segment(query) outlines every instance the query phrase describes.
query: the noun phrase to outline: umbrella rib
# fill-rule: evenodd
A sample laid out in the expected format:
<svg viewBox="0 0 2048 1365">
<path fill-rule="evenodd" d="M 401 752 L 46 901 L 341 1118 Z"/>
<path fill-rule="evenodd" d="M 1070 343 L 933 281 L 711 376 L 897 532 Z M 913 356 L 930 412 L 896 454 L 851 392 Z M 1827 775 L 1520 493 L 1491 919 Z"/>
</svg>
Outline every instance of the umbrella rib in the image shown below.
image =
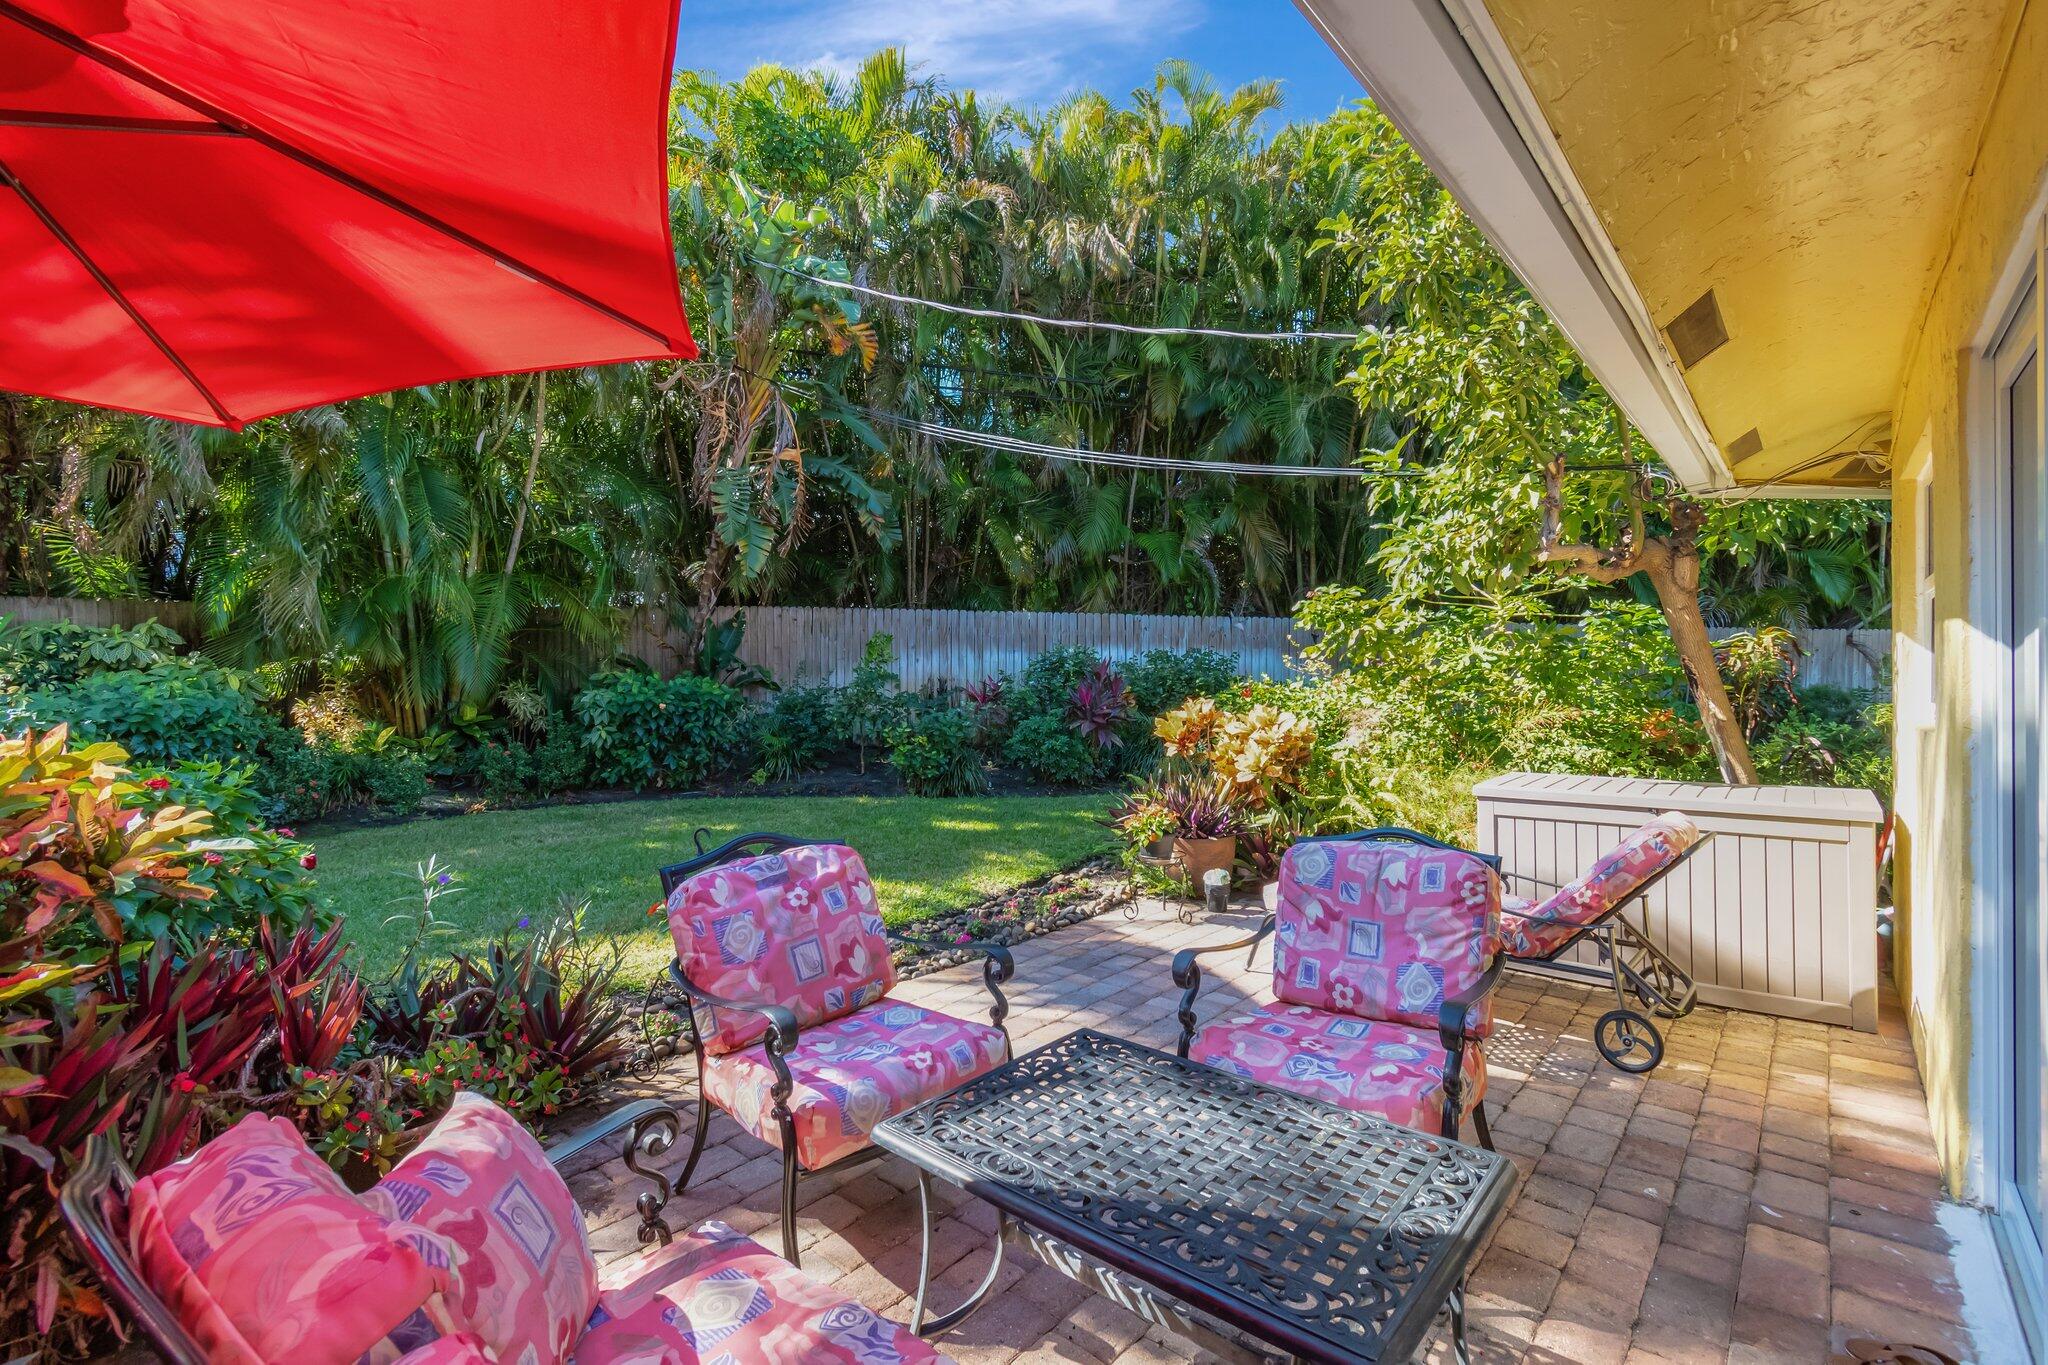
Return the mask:
<svg viewBox="0 0 2048 1365">
<path fill-rule="evenodd" d="M 504 267 L 592 309 L 674 350 L 675 341 L 656 329 L 340 167 L 152 73 L 119 54 L 107 50 L 6 0 L 0 0 L 0 14 L 140 85 L 166 97 L 465 246 Z"/>
<path fill-rule="evenodd" d="M 0 127 L 19 127 L 81 131 L 106 131 L 141 132 L 198 136 L 243 136 L 238 131 L 213 121 L 197 122 L 192 120 L 132 118 L 35 110 L 0 110 Z"/>
<path fill-rule="evenodd" d="M 0 184 L 12 188 L 34 215 L 202 397 L 223 425 L 235 427 L 235 419 L 186 362 L 5 162 L 0 160 Z"/>
</svg>

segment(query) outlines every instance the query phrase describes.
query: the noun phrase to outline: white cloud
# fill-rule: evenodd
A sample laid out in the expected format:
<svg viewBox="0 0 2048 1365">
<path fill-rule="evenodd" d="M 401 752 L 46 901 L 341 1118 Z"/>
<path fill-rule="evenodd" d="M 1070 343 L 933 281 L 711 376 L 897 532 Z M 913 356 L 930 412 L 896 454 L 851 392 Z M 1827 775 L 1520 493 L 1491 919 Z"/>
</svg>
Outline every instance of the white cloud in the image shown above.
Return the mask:
<svg viewBox="0 0 2048 1365">
<path fill-rule="evenodd" d="M 729 79 L 762 62 L 850 71 L 880 47 L 902 46 L 920 75 L 936 76 L 957 87 L 972 87 L 990 98 L 1041 104 L 1096 82 L 1113 60 L 1147 49 L 1164 52 L 1170 40 L 1201 23 L 1203 6 L 1190 0 L 685 0 L 677 64 L 707 68 Z"/>
</svg>

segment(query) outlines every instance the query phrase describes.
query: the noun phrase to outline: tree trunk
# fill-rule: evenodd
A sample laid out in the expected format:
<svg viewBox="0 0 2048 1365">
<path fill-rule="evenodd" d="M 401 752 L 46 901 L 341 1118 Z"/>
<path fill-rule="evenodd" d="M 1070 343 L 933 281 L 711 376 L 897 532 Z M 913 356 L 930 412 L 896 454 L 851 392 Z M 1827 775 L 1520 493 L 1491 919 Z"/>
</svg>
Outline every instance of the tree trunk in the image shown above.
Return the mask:
<svg viewBox="0 0 2048 1365">
<path fill-rule="evenodd" d="M 546 374 L 535 374 L 533 417 L 534 430 L 529 459 L 509 541 L 503 572 L 507 579 L 513 573 L 522 543 L 524 526 L 532 496 L 544 444 L 546 416 Z"/>
<path fill-rule="evenodd" d="M 1737 785 L 1757 785 L 1758 778 L 1745 735 L 1733 711 L 1699 604 L 1700 562 L 1697 540 L 1704 516 L 1696 505 L 1681 497 L 1665 500 L 1663 506 L 1672 527 L 1667 536 L 1650 535 L 1645 514 L 1650 485 L 1641 479 L 1629 491 L 1630 526 L 1616 549 L 1561 543 L 1565 461 L 1557 456 L 1547 462 L 1537 560 L 1606 584 L 1618 583 L 1640 571 L 1650 579 L 1724 781 Z"/>
<path fill-rule="evenodd" d="M 697 602 L 680 660 L 683 672 L 694 672 L 703 650 L 731 563 L 736 555 L 736 550 L 718 541 L 715 530 L 697 579 Z"/>
<path fill-rule="evenodd" d="M 1698 554 L 1673 553 L 1645 555 L 1644 571 L 1652 584 L 1700 714 L 1701 723 L 1714 750 L 1724 782 L 1737 785 L 1756 785 L 1759 781 L 1746 737 L 1734 713 L 1698 602 Z"/>
</svg>

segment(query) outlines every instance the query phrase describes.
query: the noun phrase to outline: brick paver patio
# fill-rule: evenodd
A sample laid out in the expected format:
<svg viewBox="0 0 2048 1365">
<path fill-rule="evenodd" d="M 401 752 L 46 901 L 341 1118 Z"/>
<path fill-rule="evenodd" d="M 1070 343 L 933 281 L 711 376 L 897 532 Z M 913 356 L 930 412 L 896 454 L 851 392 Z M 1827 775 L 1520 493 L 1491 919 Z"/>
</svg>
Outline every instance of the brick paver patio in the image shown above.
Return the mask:
<svg viewBox="0 0 2048 1365">
<path fill-rule="evenodd" d="M 1973 1357 L 1948 1236 L 1936 1220 L 1941 1191 L 1913 1054 L 1890 1001 L 1879 1035 L 1705 1007 L 1666 1029 L 1667 1058 L 1649 1078 L 1627 1077 L 1601 1062 L 1590 1041 L 1592 1023 L 1612 999 L 1576 985 L 1511 973 L 1501 992 L 1498 1031 L 1488 1047 L 1492 1133 L 1522 1172 L 1516 1201 L 1471 1275 L 1473 1352 L 1479 1361 L 1586 1362 L 1825 1361 L 1846 1336 L 1867 1335 Z M 1236 937 L 1253 914 L 1185 927 L 1152 902 L 1134 922 L 1115 912 L 1018 946 L 1010 1030 L 1020 1053 L 1086 1024 L 1170 1050 L 1177 1033 L 1168 961 L 1177 948 Z M 1008 1361 L 1137 1362 L 1188 1360 L 1188 1347 L 1013 1251 L 998 1296 L 940 1344 L 963 1365 Z M 879 1312 L 906 1320 L 919 1257 L 915 1175 L 887 1159 L 799 1186 L 804 1269 Z M 674 1225 L 717 1217 L 774 1245 L 780 1154 L 719 1115 L 691 1187 L 669 1207 Z M 939 1227 L 937 1306 L 950 1306 L 981 1276 L 994 1221 L 986 1205 L 946 1191 L 948 1213 Z M 635 1181 L 615 1160 L 572 1179 L 603 1261 L 631 1251 Z M 1204 1019 L 1245 999 L 1268 999 L 1270 956 L 1249 970 L 1241 954 L 1205 959 Z M 985 1017 L 986 996 L 973 966 L 903 983 L 901 997 L 968 1017 Z M 693 1066 L 686 1058 L 653 1087 L 684 1105 L 694 1103 Z"/>
</svg>

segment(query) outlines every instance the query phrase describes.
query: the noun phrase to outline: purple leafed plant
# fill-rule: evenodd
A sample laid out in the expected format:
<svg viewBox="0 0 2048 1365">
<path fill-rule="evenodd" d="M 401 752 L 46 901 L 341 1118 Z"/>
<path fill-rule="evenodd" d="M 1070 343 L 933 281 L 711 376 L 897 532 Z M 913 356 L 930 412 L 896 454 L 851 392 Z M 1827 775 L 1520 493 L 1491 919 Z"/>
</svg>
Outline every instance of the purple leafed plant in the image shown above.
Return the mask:
<svg viewBox="0 0 2048 1365">
<path fill-rule="evenodd" d="M 1069 701 L 1069 714 L 1079 734 L 1100 749 L 1115 748 L 1123 742 L 1118 728 L 1131 715 L 1133 703 L 1125 679 L 1106 663 L 1098 663 L 1086 678 L 1075 685 Z"/>
</svg>

